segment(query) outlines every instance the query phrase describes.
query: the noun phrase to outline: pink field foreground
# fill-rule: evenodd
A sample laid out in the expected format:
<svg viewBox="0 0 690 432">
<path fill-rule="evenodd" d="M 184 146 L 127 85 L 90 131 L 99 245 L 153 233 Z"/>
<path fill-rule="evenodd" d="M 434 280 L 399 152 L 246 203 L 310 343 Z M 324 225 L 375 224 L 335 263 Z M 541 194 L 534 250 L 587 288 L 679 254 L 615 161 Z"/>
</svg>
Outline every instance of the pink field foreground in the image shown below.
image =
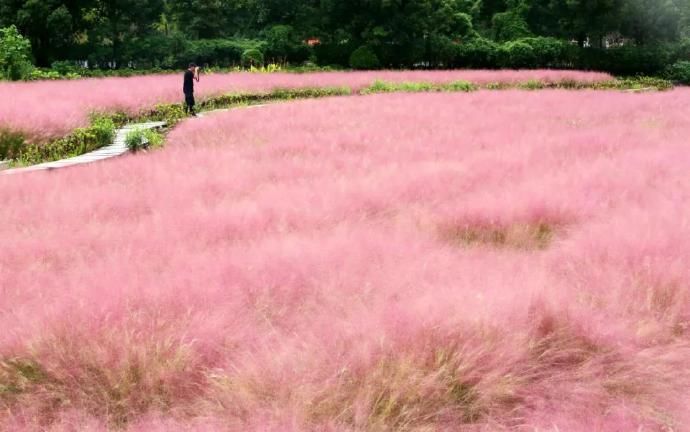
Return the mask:
<svg viewBox="0 0 690 432">
<path fill-rule="evenodd" d="M 686 431 L 690 430 L 690 148 L 690 90 L 642 95 L 601 92 L 480 92 L 468 94 L 400 94 L 304 101 L 236 111 L 187 122 L 172 132 L 165 150 L 63 171 L 0 178 L 0 430 L 25 431 L 393 431 Z"/>
<path fill-rule="evenodd" d="M 39 140 L 60 137 L 79 127 L 87 126 L 89 114 L 95 111 L 121 111 L 134 114 L 160 103 L 174 103 L 183 101 L 182 90 L 182 76 L 178 75 L 164 75 L 121 78 L 87 79 L 71 81 L 49 81 L 29 83 L 0 83 L 0 100 L 5 101 L 0 106 L 0 129 L 5 128 L 16 131 L 22 131 Z M 531 71 L 446 71 L 396 72 L 388 71 L 291 74 L 285 73 L 269 74 L 239 73 L 206 75 L 196 87 L 198 97 L 202 97 L 234 92 L 268 92 L 277 88 L 292 88 L 346 86 L 358 91 L 379 79 L 396 82 L 413 81 L 427 81 L 437 83 L 446 83 L 458 80 L 464 80 L 479 84 L 495 82 L 515 83 L 533 80 L 548 82 L 571 80 L 582 82 L 596 82 L 612 79 L 609 74 L 568 71 L 535 70 Z"/>
</svg>

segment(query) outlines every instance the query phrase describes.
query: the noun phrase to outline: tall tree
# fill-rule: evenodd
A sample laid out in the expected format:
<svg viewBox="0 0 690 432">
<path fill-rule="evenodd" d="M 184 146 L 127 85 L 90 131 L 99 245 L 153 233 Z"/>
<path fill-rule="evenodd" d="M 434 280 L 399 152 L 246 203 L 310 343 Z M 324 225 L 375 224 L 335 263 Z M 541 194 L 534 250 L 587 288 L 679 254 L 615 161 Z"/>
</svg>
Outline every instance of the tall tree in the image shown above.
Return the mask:
<svg viewBox="0 0 690 432">
<path fill-rule="evenodd" d="M 625 0 L 621 9 L 621 30 L 623 34 L 632 38 L 640 45 L 651 43 L 675 40 L 679 38 L 681 33 L 684 15 L 690 7 L 688 0 Z"/>
<path fill-rule="evenodd" d="M 163 0 L 93 0 L 92 6 L 85 15 L 85 19 L 89 22 L 90 26 L 89 38 L 91 43 L 110 48 L 110 59 L 114 66 L 119 67 L 123 59 L 122 46 L 134 37 L 150 34 L 155 31 L 154 23 L 158 21 L 165 10 Z"/>
<path fill-rule="evenodd" d="M 81 29 L 80 14 L 80 8 L 87 4 L 83 1 L 37 0 L 4 0 L 0 6 L 0 20 L 16 25 L 22 33 L 26 35 L 31 42 L 33 54 L 37 63 L 44 66 L 48 65 L 73 44 L 75 31 Z"/>
</svg>

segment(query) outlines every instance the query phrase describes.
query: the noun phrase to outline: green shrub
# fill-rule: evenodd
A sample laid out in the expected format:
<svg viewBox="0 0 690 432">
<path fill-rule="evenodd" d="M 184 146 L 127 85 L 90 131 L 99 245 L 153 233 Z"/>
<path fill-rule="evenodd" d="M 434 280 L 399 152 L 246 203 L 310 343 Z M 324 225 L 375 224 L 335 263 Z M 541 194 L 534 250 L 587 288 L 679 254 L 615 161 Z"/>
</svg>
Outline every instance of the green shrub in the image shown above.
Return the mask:
<svg viewBox="0 0 690 432">
<path fill-rule="evenodd" d="M 158 148 L 162 146 L 163 142 L 163 135 L 151 129 L 143 129 L 137 128 L 128 133 L 125 139 L 125 143 L 130 151 L 135 152 L 151 148 Z"/>
<path fill-rule="evenodd" d="M 537 62 L 537 59 L 535 51 L 530 44 L 520 40 L 503 43 L 500 49 L 499 65 L 503 67 L 514 68 L 525 68 L 534 67 Z"/>
<path fill-rule="evenodd" d="M 56 61 L 51 64 L 51 70 L 56 72 L 63 76 L 68 74 L 73 73 L 79 74 L 80 70 L 84 68 L 77 67 L 74 62 L 66 61 Z"/>
<path fill-rule="evenodd" d="M 360 91 L 361 94 L 386 93 L 393 92 L 397 91 L 397 84 L 381 80 L 375 80 L 373 83 Z"/>
<path fill-rule="evenodd" d="M 515 11 L 510 10 L 508 11 L 495 14 L 492 19 L 492 27 L 494 31 L 494 38 L 498 41 L 509 41 L 532 36 L 528 25 L 523 15 Z"/>
<path fill-rule="evenodd" d="M 264 62 L 264 57 L 262 52 L 257 49 L 248 49 L 243 52 L 241 58 L 242 65 L 246 67 L 249 66 L 262 66 Z"/>
<path fill-rule="evenodd" d="M 313 48 L 319 65 L 324 66 L 350 67 L 350 57 L 352 53 L 357 47 L 352 41 L 345 42 L 341 42 L 323 42 Z"/>
<path fill-rule="evenodd" d="M 547 87 L 547 85 L 540 81 L 536 80 L 529 80 L 518 84 L 517 86 L 519 89 L 528 90 L 539 90 L 543 89 Z"/>
<path fill-rule="evenodd" d="M 454 13 L 451 20 L 452 24 L 452 34 L 464 37 L 474 36 L 476 32 L 475 32 L 473 24 L 473 20 L 471 15 L 464 13 Z"/>
<path fill-rule="evenodd" d="M 567 44 L 563 41 L 555 38 L 547 37 L 534 37 L 530 38 L 524 38 L 520 40 L 530 46 L 533 51 L 533 63 L 528 66 L 531 68 L 560 67 L 567 66 Z"/>
<path fill-rule="evenodd" d="M 477 90 L 477 87 L 473 84 L 469 82 L 465 81 L 454 81 L 444 85 L 443 88 L 444 91 L 455 92 L 469 92 Z"/>
<path fill-rule="evenodd" d="M 580 69 L 606 71 L 613 74 L 623 76 L 646 75 L 657 75 L 663 73 L 667 66 L 674 62 L 674 47 L 662 45 L 641 47 L 633 46 L 626 46 L 606 49 L 590 48 L 579 49 L 575 65 Z"/>
<path fill-rule="evenodd" d="M 665 75 L 669 80 L 677 82 L 688 85 L 690 85 L 690 61 L 680 61 L 666 68 Z"/>
<path fill-rule="evenodd" d="M 112 119 L 108 117 L 96 117 L 92 122 L 91 126 L 87 129 L 93 136 L 95 146 L 99 147 L 110 144 L 114 138 L 115 130 L 115 125 Z"/>
<path fill-rule="evenodd" d="M 189 42 L 183 34 L 174 30 L 169 35 L 159 34 L 155 34 L 140 38 L 133 39 L 124 46 L 125 56 L 131 60 L 137 67 L 137 69 L 144 69 L 151 70 L 159 68 L 168 69 L 177 69 L 185 66 L 191 61 L 203 61 L 194 56 L 199 53 L 190 53 L 195 45 L 195 42 Z M 188 59 L 186 55 L 194 55 Z"/>
<path fill-rule="evenodd" d="M 185 49 L 175 58 L 174 63 L 178 66 L 186 66 L 191 60 L 201 65 L 208 64 L 223 67 L 227 67 L 240 64 L 242 63 L 242 55 L 246 50 L 256 49 L 262 52 L 265 47 L 265 42 L 246 39 L 203 39 L 192 41 L 187 43 Z"/>
<path fill-rule="evenodd" d="M 499 46 L 494 42 L 490 40 L 482 38 L 475 38 L 465 42 L 461 43 L 456 46 L 456 52 L 455 61 L 456 65 L 465 68 L 495 68 L 497 65 L 498 50 Z"/>
<path fill-rule="evenodd" d="M 300 63 L 306 61 L 313 52 L 302 40 L 292 26 L 286 25 L 276 25 L 266 29 L 263 33 L 266 43 L 266 57 L 272 61 Z"/>
<path fill-rule="evenodd" d="M 144 114 L 144 119 L 156 121 L 164 121 L 169 127 L 177 123 L 181 120 L 187 117 L 187 115 L 184 110 L 184 105 L 180 104 L 159 104 L 154 107 L 154 109 Z M 199 107 L 203 108 L 204 107 L 201 103 Z"/>
<path fill-rule="evenodd" d="M 373 69 L 377 69 L 380 67 L 380 63 L 379 59 L 374 51 L 370 47 L 366 46 L 361 46 L 351 53 L 349 61 L 350 66 L 354 69 L 362 70 Z"/>
<path fill-rule="evenodd" d="M 432 66 L 451 67 L 455 66 L 455 62 L 457 53 L 456 46 L 456 42 L 447 37 L 438 35 L 431 35 L 427 41 L 427 56 Z"/>
<path fill-rule="evenodd" d="M 22 36 L 14 25 L 6 28 L 0 28 L 0 79 L 14 80 L 18 80 L 27 78 L 33 68 L 33 66 L 30 60 L 31 56 L 31 45 L 29 41 Z"/>
<path fill-rule="evenodd" d="M 65 78 L 58 72 L 55 71 L 36 68 L 29 73 L 26 79 L 33 81 L 44 80 L 57 80 Z"/>
<path fill-rule="evenodd" d="M 20 153 L 25 144 L 25 139 L 23 134 L 7 130 L 0 130 L 0 160 L 15 159 Z"/>
</svg>

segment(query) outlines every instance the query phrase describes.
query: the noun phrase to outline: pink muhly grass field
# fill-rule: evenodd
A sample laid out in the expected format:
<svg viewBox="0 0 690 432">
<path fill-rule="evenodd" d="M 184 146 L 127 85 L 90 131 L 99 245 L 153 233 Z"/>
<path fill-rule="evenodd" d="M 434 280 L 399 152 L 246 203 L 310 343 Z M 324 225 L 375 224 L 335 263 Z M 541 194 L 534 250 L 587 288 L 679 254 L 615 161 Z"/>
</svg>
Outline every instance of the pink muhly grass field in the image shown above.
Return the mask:
<svg viewBox="0 0 690 432">
<path fill-rule="evenodd" d="M 165 150 L 57 172 L 0 177 L 0 430 L 244 431 L 479 430 L 571 431 L 690 430 L 690 179 L 690 90 L 676 91 L 642 95 L 603 92 L 514 91 L 461 94 L 397 94 L 304 101 L 234 111 L 184 123 L 172 132 Z"/>
<path fill-rule="evenodd" d="M 85 79 L 70 81 L 48 81 L 24 83 L 0 82 L 0 100 L 5 101 L 0 106 L 0 128 L 24 132 L 39 140 L 60 137 L 79 127 L 88 125 L 89 114 L 93 112 L 119 111 L 134 114 L 160 103 L 174 103 L 183 101 L 182 88 L 182 78 L 181 74 L 145 76 L 126 78 Z M 532 80 L 547 82 L 557 82 L 566 80 L 582 82 L 597 82 L 612 79 L 609 74 L 572 71 L 527 70 L 523 71 L 420 71 L 395 72 L 391 71 L 316 73 L 301 74 L 279 73 L 271 74 L 239 73 L 203 75 L 201 82 L 196 85 L 196 92 L 200 98 L 232 92 L 268 92 L 277 88 L 291 88 L 348 86 L 355 90 L 366 87 L 378 79 L 397 82 L 412 81 L 425 81 L 440 83 L 464 80 L 479 84 L 496 82 L 507 83 L 517 83 Z"/>
</svg>

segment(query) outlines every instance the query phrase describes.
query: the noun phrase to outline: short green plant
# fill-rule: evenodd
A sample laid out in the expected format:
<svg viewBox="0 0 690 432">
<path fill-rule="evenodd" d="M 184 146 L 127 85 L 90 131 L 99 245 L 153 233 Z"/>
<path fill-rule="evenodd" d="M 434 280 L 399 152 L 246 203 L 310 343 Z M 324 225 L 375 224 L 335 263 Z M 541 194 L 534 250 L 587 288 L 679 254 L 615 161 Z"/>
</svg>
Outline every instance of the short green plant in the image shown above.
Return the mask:
<svg viewBox="0 0 690 432">
<path fill-rule="evenodd" d="M 145 129 L 137 128 L 128 133 L 125 139 L 125 143 L 130 151 L 135 152 L 151 148 L 160 148 L 163 144 L 163 135 L 151 129 Z"/>
<path fill-rule="evenodd" d="M 454 81 L 450 83 L 443 86 L 443 91 L 456 92 L 469 92 L 477 90 L 477 86 L 469 82 L 465 81 Z"/>
<path fill-rule="evenodd" d="M 143 115 L 128 119 L 130 120 L 143 120 L 164 121 L 169 126 L 173 126 L 181 120 L 187 117 L 182 104 L 158 104 L 151 110 L 142 114 Z"/>
<path fill-rule="evenodd" d="M 443 91 L 450 92 L 469 92 L 478 89 L 475 85 L 465 81 L 456 81 L 449 83 L 441 84 L 437 84 L 426 82 L 405 82 L 399 83 L 376 80 L 373 84 L 363 89 L 360 94 L 390 93 L 393 92 L 407 92 L 411 93 L 422 92 L 439 92 Z"/>
<path fill-rule="evenodd" d="M 258 66 L 251 65 L 249 71 L 253 73 L 274 73 L 283 71 L 283 67 L 281 65 L 273 63 L 272 63 L 262 66 Z"/>
<path fill-rule="evenodd" d="M 509 88 L 510 86 L 509 84 L 501 82 L 492 82 L 494 83 L 489 83 L 484 86 L 487 90 L 501 90 Z"/>
<path fill-rule="evenodd" d="M 586 86 L 585 85 L 585 84 L 577 82 L 576 80 L 571 80 L 567 79 L 569 80 L 562 80 L 557 83 L 557 87 L 559 88 L 566 89 L 580 89 Z"/>
<path fill-rule="evenodd" d="M 520 83 L 516 86 L 520 89 L 527 90 L 538 90 L 543 89 L 547 87 L 547 85 L 537 80 L 528 80 L 528 81 Z"/>
<path fill-rule="evenodd" d="M 382 93 L 401 92 L 419 92 L 438 91 L 438 88 L 434 84 L 426 82 L 401 82 L 403 83 L 389 82 L 380 80 L 376 80 L 373 84 L 362 90 L 362 94 Z"/>
<path fill-rule="evenodd" d="M 46 80 L 57 80 L 64 79 L 66 78 L 57 71 L 40 69 L 35 67 L 28 75 L 26 79 L 31 81 Z"/>
</svg>

